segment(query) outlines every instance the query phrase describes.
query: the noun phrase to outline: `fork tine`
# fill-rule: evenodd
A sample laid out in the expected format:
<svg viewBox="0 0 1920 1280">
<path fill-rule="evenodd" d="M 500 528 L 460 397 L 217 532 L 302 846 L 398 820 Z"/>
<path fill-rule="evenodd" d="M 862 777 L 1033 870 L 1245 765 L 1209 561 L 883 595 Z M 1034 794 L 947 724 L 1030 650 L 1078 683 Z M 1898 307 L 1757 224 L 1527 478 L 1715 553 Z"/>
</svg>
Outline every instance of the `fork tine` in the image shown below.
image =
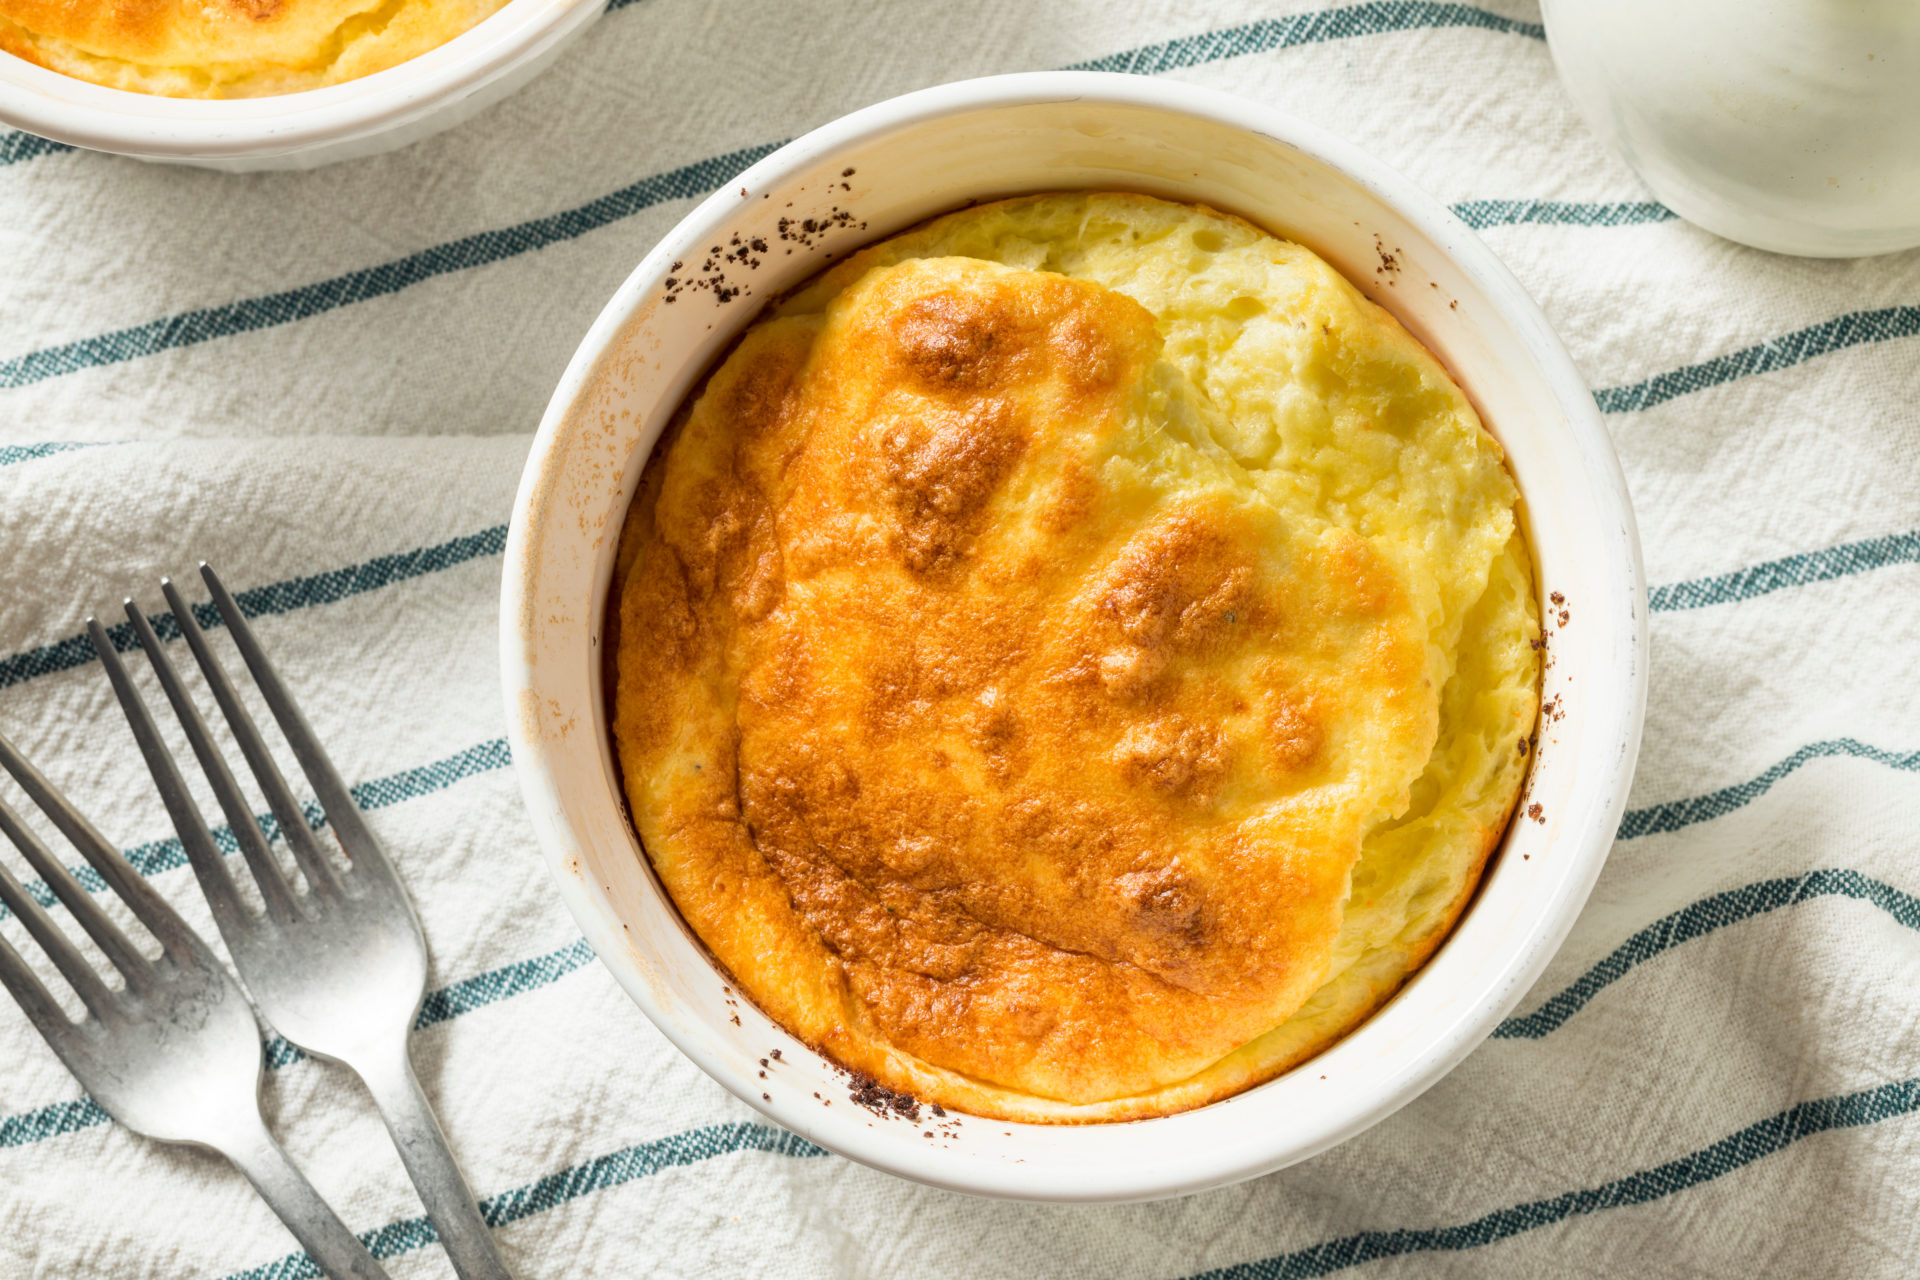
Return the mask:
<svg viewBox="0 0 1920 1280">
<path fill-rule="evenodd" d="M 0 985 L 4 985 L 41 1034 L 64 1060 L 66 1055 L 66 1042 L 73 1029 L 73 1025 L 26 963 L 4 938 L 0 938 Z"/>
<path fill-rule="evenodd" d="M 292 697 L 258 643 L 246 619 L 209 564 L 202 562 L 199 570 L 256 683 L 313 788 L 344 851 L 358 868 L 369 862 L 390 875 L 392 870 L 378 841 L 363 820 L 357 805 Z"/>
<path fill-rule="evenodd" d="M 5 737 L 0 734 L 0 764 L 75 847 L 178 963 L 189 963 L 193 956 L 193 938 L 189 929 L 157 893 L 44 775 L 32 766 Z M 32 833 L 17 824 L 6 832 L 48 886 L 130 983 L 145 988 L 154 980 L 151 966 L 74 877 Z"/>
<path fill-rule="evenodd" d="M 296 913 L 292 891 L 274 860 L 252 811 L 226 763 L 214 743 L 199 709 L 191 699 L 154 631 L 133 600 L 124 602 L 128 617 L 224 813 L 230 829 L 260 889 L 270 915 L 282 921 Z M 159 742 L 156 730 L 150 738 L 136 725 L 134 732 L 163 798 L 173 789 L 186 798 L 186 787 L 170 754 Z M 131 722 L 137 705 L 140 719 L 153 724 L 144 702 L 130 685 L 115 681 L 115 689 Z M 169 800 L 168 809 L 185 843 L 187 826 L 182 812 Z M 205 829 L 196 804 L 192 813 L 199 830 Z"/>
<path fill-rule="evenodd" d="M 106 1017 L 110 1008 L 110 993 L 81 953 L 16 879 L 4 866 L 0 866 L 0 899 L 48 954 L 55 965 L 76 991 L 87 1009 L 97 1017 Z M 0 801 L 0 830 L 18 845 L 22 835 L 30 836 L 11 807 Z"/>
<path fill-rule="evenodd" d="M 337 894 L 340 889 L 338 877 L 307 824 L 307 819 L 219 661 L 209 645 L 190 608 L 169 578 L 160 583 L 180 628 L 301 869 L 314 893 Z"/>
<path fill-rule="evenodd" d="M 168 751 L 159 738 L 158 729 L 125 668 L 97 620 L 88 619 L 89 632 L 185 852 L 222 932 L 241 921 L 245 912 L 214 840 Z M 271 911 L 277 900 L 262 877 L 262 893 Z M 278 885 L 284 902 L 285 884 Z M 277 868 L 271 868 L 274 878 L 278 876 Z"/>
</svg>

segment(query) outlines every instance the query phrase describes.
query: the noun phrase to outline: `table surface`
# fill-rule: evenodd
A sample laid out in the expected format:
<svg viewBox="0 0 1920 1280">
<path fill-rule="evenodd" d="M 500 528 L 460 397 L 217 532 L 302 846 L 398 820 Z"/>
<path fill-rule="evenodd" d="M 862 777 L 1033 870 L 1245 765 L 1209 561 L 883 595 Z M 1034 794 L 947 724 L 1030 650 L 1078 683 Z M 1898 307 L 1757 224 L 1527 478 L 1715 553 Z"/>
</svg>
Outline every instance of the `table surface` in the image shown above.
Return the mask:
<svg viewBox="0 0 1920 1280">
<path fill-rule="evenodd" d="M 535 84 L 455 131 L 395 154 L 307 173 L 233 176 L 145 165 L 0 134 L 0 720 L 192 920 L 205 912 L 81 631 L 131 591 L 158 612 L 158 579 L 210 558 L 237 589 L 416 892 L 434 962 L 413 1058 L 522 1276 L 1125 1277 L 1491 1274 L 1910 1274 L 1920 1230 L 1920 567 L 1920 253 L 1849 262 L 1795 260 L 1736 247 L 1676 220 L 1584 129 L 1558 85 L 1533 4 L 1392 1 L 1319 8 L 1292 0 L 751 6 L 696 0 L 618 0 L 594 31 Z M 883 97 L 966 75 L 1082 65 L 1176 78 L 1241 93 L 1349 137 L 1454 206 L 1537 296 L 1595 391 L 1634 492 L 1652 584 L 1653 670 L 1645 749 L 1620 839 L 1574 935 L 1512 1020 L 1448 1079 L 1388 1121 L 1321 1158 L 1246 1185 L 1150 1207 L 1061 1208 L 980 1201 L 919 1188 L 827 1156 L 766 1126 L 681 1058 L 618 991 L 550 892 L 508 764 L 495 663 L 495 603 L 508 506 L 535 423 L 572 349 L 627 270 L 708 187 L 769 145 Z M 8 1004 L 0 1028 L 0 1275 L 282 1278 L 311 1273 L 262 1203 L 215 1157 L 140 1140 L 105 1120 Z M 399 1278 L 450 1275 L 369 1105 L 340 1071 L 270 1043 L 264 1107 L 296 1159 Z"/>
</svg>

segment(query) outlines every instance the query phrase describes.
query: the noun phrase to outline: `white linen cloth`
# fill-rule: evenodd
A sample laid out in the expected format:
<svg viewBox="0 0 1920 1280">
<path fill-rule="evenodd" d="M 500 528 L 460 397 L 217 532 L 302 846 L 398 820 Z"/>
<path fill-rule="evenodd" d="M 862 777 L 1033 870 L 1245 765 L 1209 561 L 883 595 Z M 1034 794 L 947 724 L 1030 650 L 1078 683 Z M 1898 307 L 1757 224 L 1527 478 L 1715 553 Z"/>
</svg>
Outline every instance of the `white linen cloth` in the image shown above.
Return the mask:
<svg viewBox="0 0 1920 1280">
<path fill-rule="evenodd" d="M 396 154 L 304 173 L 227 176 L 60 149 L 0 133 L 0 722 L 211 939 L 214 930 L 81 629 L 130 592 L 159 612 L 158 579 L 210 558 L 238 591 L 414 890 L 432 951 L 431 996 L 411 1052 L 511 1262 L 522 1276 L 1101 1277 L 1912 1275 L 1920 1249 L 1920 285 L 1920 254 L 1851 262 L 1798 261 L 1732 246 L 1669 216 L 1574 117 L 1528 1 L 1347 3 L 1321 12 L 1296 0 L 753 4 L 644 0 L 615 7 L 550 73 L 466 126 Z M 594 960 L 550 888 L 507 763 L 494 653 L 502 525 L 533 428 L 570 353 L 616 284 L 694 200 L 772 144 L 875 100 L 956 77 L 1074 64 L 1173 77 L 1242 93 L 1349 137 L 1460 210 L 1540 300 L 1598 394 L 1634 491 L 1653 591 L 1653 678 L 1644 752 L 1622 836 L 1570 941 L 1500 1035 L 1403 1112 L 1322 1157 L 1242 1186 L 1150 1206 L 1066 1208 L 990 1202 L 924 1189 L 822 1154 L 762 1123 L 669 1047 Z M 0 1276 L 285 1278 L 313 1273 L 277 1220 L 222 1160 L 140 1139 L 103 1119 L 10 1002 L 0 1002 Z M 399 1279 L 451 1274 L 367 1099 L 344 1073 L 272 1047 L 264 1105 L 294 1158 Z"/>
</svg>

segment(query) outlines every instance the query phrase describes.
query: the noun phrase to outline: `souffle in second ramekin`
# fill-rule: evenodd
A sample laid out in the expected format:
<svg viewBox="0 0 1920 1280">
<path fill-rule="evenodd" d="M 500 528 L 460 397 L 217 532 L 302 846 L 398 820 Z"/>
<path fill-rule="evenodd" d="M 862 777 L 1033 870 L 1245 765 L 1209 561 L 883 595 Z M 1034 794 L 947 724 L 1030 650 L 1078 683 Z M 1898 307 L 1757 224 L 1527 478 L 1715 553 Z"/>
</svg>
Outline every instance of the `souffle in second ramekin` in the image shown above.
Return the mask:
<svg viewBox="0 0 1920 1280">
<path fill-rule="evenodd" d="M 395 66 L 451 40 L 505 5 L 502 0 L 0 0 L 0 50 L 69 76 L 113 88 L 163 96 L 194 98 L 258 97 L 321 88 Z"/>
</svg>

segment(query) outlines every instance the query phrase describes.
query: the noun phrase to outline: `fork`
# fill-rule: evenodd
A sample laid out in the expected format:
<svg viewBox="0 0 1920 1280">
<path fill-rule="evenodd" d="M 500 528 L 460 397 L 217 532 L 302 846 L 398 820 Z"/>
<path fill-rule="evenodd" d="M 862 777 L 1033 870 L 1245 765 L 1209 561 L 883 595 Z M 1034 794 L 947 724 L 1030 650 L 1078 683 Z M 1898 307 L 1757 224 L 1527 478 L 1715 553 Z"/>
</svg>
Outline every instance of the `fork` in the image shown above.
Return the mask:
<svg viewBox="0 0 1920 1280">
<path fill-rule="evenodd" d="M 157 958 L 145 956 L 12 809 L 0 800 L 0 828 L 120 974 L 125 985 L 113 988 L 13 875 L 0 865 L 0 898 L 71 986 L 86 1011 L 79 1021 L 71 1019 L 14 948 L 0 937 L 0 979 L 44 1039 L 96 1102 L 124 1127 L 150 1138 L 211 1148 L 225 1156 L 245 1175 L 315 1261 L 335 1280 L 385 1280 L 386 1274 L 287 1157 L 264 1124 L 258 1105 L 263 1053 L 258 1026 L 241 990 L 205 943 L 58 790 L 0 735 L 0 763 L 162 946 Z"/>
<path fill-rule="evenodd" d="M 261 1014 L 286 1040 L 317 1056 L 343 1063 L 361 1078 L 375 1102 L 460 1280 L 512 1280 L 412 1068 L 406 1043 L 426 991 L 427 955 L 419 920 L 395 869 L 239 609 L 211 568 L 203 562 L 200 573 L 258 688 L 318 800 L 350 867 L 339 871 L 328 857 L 188 605 L 169 579 L 161 584 L 170 608 L 292 853 L 307 888 L 299 893 L 276 864 L 260 825 L 148 620 L 131 598 L 125 611 L 198 760 L 259 890 L 265 910 L 255 913 L 243 902 L 209 829 L 115 649 L 97 620 L 88 622 L 91 636 L 238 971 Z"/>
</svg>

